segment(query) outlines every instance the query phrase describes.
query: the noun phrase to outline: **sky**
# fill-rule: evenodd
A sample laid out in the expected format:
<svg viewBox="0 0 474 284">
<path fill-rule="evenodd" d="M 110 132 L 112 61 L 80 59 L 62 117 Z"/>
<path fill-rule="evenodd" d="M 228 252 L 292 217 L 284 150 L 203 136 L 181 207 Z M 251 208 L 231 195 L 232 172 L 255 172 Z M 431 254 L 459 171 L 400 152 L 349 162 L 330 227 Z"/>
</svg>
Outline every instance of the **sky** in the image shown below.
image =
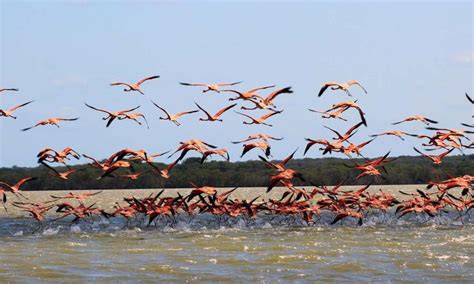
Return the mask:
<svg viewBox="0 0 474 284">
<path fill-rule="evenodd" d="M 324 119 L 306 109 L 325 110 L 335 103 L 351 99 L 342 92 L 334 91 L 317 98 L 318 90 L 324 82 L 357 79 L 367 88 L 368 95 L 355 87 L 351 91 L 367 115 L 368 127 L 360 129 L 351 141 L 358 144 L 369 139 L 368 135 L 390 130 L 402 130 L 414 133 L 427 133 L 422 124 L 416 122 L 394 126 L 390 124 L 411 115 L 420 114 L 439 121 L 441 127 L 461 128 L 460 122 L 472 123 L 473 106 L 467 103 L 463 93 L 473 94 L 473 2 L 342 2 L 270 2 L 185 2 L 67 1 L 0 1 L 1 29 L 0 62 L 0 87 L 19 87 L 20 92 L 0 93 L 0 108 L 5 109 L 30 100 L 36 101 L 17 112 L 18 119 L 0 118 L 0 167 L 36 165 L 36 155 L 44 146 L 59 149 L 69 146 L 81 153 L 102 159 L 123 148 L 144 149 L 151 153 L 174 150 L 180 141 L 196 138 L 229 150 L 232 161 L 256 159 L 260 151 L 250 152 L 241 159 L 242 146 L 229 143 L 256 133 L 267 133 L 285 140 L 272 142 L 273 158 L 280 159 L 299 147 L 296 158 L 302 158 L 306 138 L 331 139 L 333 135 L 324 125 L 344 132 L 359 120 L 352 110 L 345 115 L 349 122 Z M 274 104 L 285 112 L 268 120 L 275 127 L 242 125 L 244 118 L 230 110 L 222 116 L 224 122 L 200 122 L 201 113 L 181 118 L 181 127 L 159 119 L 162 113 L 151 104 L 151 99 L 172 112 L 196 109 L 194 101 L 213 112 L 229 104 L 229 93 L 202 93 L 200 88 L 181 86 L 178 82 L 205 83 L 244 81 L 235 89 L 246 90 L 265 85 L 291 86 L 294 93 L 280 95 Z M 404 142 L 395 137 L 379 137 L 364 149 L 365 156 L 376 157 L 391 151 L 391 155 L 416 155 L 412 148 L 421 142 L 410 138 Z M 145 114 L 150 124 L 150 129 L 128 121 L 116 121 L 107 129 L 101 114 L 85 107 L 84 102 L 111 110 L 120 110 L 140 105 L 139 111 Z M 136 81 L 149 75 L 161 75 L 159 79 L 142 84 L 145 96 L 108 85 L 114 81 Z M 79 121 L 62 123 L 60 129 L 49 125 L 24 132 L 19 130 L 46 118 L 61 117 L 80 117 Z M 323 157 L 315 146 L 306 156 L 312 158 Z M 259 116 L 265 111 L 257 111 L 249 114 Z M 251 104 L 239 102 L 239 106 Z"/>
</svg>

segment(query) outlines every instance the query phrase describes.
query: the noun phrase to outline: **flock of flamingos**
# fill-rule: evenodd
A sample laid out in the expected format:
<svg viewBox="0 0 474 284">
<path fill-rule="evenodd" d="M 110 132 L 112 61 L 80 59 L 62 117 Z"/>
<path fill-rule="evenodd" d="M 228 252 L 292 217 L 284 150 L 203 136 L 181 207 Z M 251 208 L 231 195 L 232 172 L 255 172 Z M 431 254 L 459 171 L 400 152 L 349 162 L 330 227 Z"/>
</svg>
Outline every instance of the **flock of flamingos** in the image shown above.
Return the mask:
<svg viewBox="0 0 474 284">
<path fill-rule="evenodd" d="M 333 187 L 315 184 L 296 171 L 286 166 L 297 150 L 281 161 L 269 160 L 271 148 L 270 141 L 284 139 L 265 134 L 256 134 L 232 143 L 244 143 L 241 157 L 253 149 L 260 149 L 263 154 L 258 156 L 266 166 L 275 171 L 269 178 L 268 192 L 278 185 L 286 188 L 280 198 L 264 201 L 260 196 L 250 200 L 239 200 L 231 197 L 237 187 L 221 193 L 214 187 L 191 184 L 192 190 L 185 196 L 178 193 L 176 197 L 162 197 L 163 190 L 156 194 L 143 198 L 131 196 L 123 198 L 125 205 L 116 204 L 110 212 L 100 208 L 94 203 L 86 206 L 86 199 L 95 197 L 102 192 L 86 193 L 71 193 L 61 196 L 51 196 L 51 200 L 43 202 L 30 202 L 20 189 L 22 185 L 37 178 L 28 176 L 12 186 L 0 181 L 0 194 L 4 208 L 7 212 L 7 194 L 13 194 L 17 199 L 12 205 L 29 213 L 41 226 L 46 212 L 53 211 L 62 215 L 51 222 L 72 215 L 72 222 L 102 218 L 124 217 L 128 221 L 135 220 L 151 225 L 158 220 L 171 220 L 182 214 L 192 216 L 202 213 L 209 213 L 214 216 L 252 220 L 262 215 L 288 216 L 310 224 L 315 223 L 318 216 L 325 212 L 332 216 L 330 224 L 335 224 L 345 218 L 352 219 L 360 225 L 369 212 L 387 212 L 393 209 L 398 218 L 410 214 L 421 214 L 432 217 L 451 212 L 458 212 L 460 217 L 465 216 L 474 208 L 473 195 L 474 176 L 466 175 L 428 183 L 426 190 L 418 190 L 414 193 L 401 192 L 406 198 L 399 200 L 390 194 L 381 190 L 374 193 L 367 191 L 374 179 L 381 178 L 388 174 L 384 166 L 395 159 L 389 157 L 389 152 L 382 157 L 370 160 L 363 156 L 362 150 L 378 136 L 395 136 L 402 140 L 408 135 L 422 140 L 421 146 L 425 147 L 424 151 L 440 151 L 438 155 L 431 155 L 414 147 L 415 151 L 432 161 L 436 165 L 440 165 L 444 157 L 455 150 L 473 149 L 474 145 L 467 135 L 473 133 L 474 124 L 461 123 L 465 130 L 432 127 L 438 121 L 419 115 L 411 116 L 393 124 L 413 122 L 425 124 L 431 134 L 412 134 L 396 130 L 372 135 L 371 139 L 358 144 L 350 142 L 360 127 L 367 126 L 364 110 L 356 101 L 349 100 L 334 104 L 325 111 L 309 110 L 321 114 L 322 118 L 348 121 L 342 115 L 349 110 L 357 111 L 360 120 L 343 133 L 326 126 L 335 136 L 328 140 L 306 138 L 305 155 L 313 145 L 318 145 L 323 154 L 338 152 L 350 157 L 354 155 L 364 158 L 365 162 L 349 166 L 361 172 L 355 179 L 366 179 L 368 184 L 356 190 L 341 190 L 343 182 Z M 137 180 L 143 173 L 134 171 L 133 163 L 147 163 L 150 171 L 167 180 L 172 174 L 173 167 L 191 152 L 199 152 L 203 164 L 209 156 L 217 155 L 228 161 L 230 156 L 226 149 L 217 147 L 199 139 L 180 142 L 176 150 L 167 157 L 180 153 L 178 157 L 165 168 L 159 168 L 153 160 L 170 152 L 151 154 L 144 150 L 123 149 L 113 154 L 102 162 L 83 153 L 82 157 L 91 160 L 90 165 L 100 172 L 99 178 L 122 178 Z M 223 84 L 199 84 L 179 83 L 184 86 L 203 87 L 202 93 L 210 92 L 230 94 L 229 101 L 239 101 L 249 104 L 234 112 L 246 118 L 244 125 L 258 124 L 272 126 L 268 121 L 274 116 L 282 114 L 283 110 L 279 110 L 274 103 L 278 96 L 292 93 L 291 86 L 270 92 L 266 97 L 261 93 L 276 86 L 265 86 L 245 91 L 234 90 L 241 82 Z M 59 179 L 66 180 L 80 169 L 72 169 L 65 163 L 72 158 L 79 159 L 81 155 L 72 148 L 68 147 L 62 150 L 46 148 L 37 153 L 38 162 Z M 201 121 L 222 122 L 222 115 L 238 105 L 233 103 L 213 113 L 196 103 L 196 109 L 172 114 L 163 107 L 152 101 L 158 111 L 164 113 L 160 120 L 167 120 L 179 126 L 179 120 L 194 113 L 202 113 Z M 131 120 L 140 125 L 148 123 L 144 114 L 135 111 L 139 106 L 125 110 L 111 111 L 84 103 L 89 109 L 105 114 L 106 128 L 116 121 Z M 366 94 L 366 90 L 356 79 L 344 83 L 326 82 L 317 95 L 338 96 L 338 92 L 353 97 L 351 90 L 357 87 Z M 134 92 L 145 95 L 141 88 L 146 81 L 157 80 L 160 76 L 151 76 L 134 83 L 113 82 L 112 86 L 125 86 L 124 92 Z M 21 131 L 26 131 L 49 124 L 59 128 L 61 123 L 80 119 L 57 117 L 43 120 Z M 34 102 L 30 101 L 6 110 L 0 109 L 0 116 L 16 119 L 15 112 Z M 303 181 L 310 189 L 293 186 L 295 178 Z M 244 111 L 264 110 L 267 114 L 258 117 Z M 19 90 L 12 88 L 3 88 L 0 92 L 4 94 Z M 67 171 L 60 172 L 53 165 L 67 166 Z M 461 194 L 452 194 L 455 188 L 461 189 Z M 473 100 L 466 94 L 469 104 L 474 104 Z"/>
</svg>

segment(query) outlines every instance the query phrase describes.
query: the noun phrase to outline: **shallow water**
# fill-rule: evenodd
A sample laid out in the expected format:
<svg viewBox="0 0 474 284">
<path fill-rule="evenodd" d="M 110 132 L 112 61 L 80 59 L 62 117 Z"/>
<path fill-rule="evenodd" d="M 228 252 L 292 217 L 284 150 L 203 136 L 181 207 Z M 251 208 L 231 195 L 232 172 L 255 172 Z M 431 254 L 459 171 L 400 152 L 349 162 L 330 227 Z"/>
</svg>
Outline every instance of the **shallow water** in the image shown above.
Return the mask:
<svg viewBox="0 0 474 284">
<path fill-rule="evenodd" d="M 341 226 L 329 226 L 322 224 L 310 227 L 285 223 L 277 225 L 266 222 L 249 226 L 242 221 L 216 229 L 194 229 L 187 223 L 178 223 L 172 228 L 167 226 L 123 228 L 124 224 L 99 221 L 70 226 L 67 222 L 51 224 L 33 233 L 36 223 L 26 219 L 1 219 L 0 242 L 0 282 L 68 281 L 133 282 L 141 280 L 183 281 L 190 280 L 215 282 L 220 281 L 312 281 L 316 280 L 333 281 L 396 281 L 413 280 L 421 282 L 472 281 L 474 277 L 474 227 L 471 222 L 466 223 L 454 222 L 447 224 L 431 221 L 425 224 L 402 221 L 390 225 L 368 224 L 358 227 L 349 222 Z"/>
<path fill-rule="evenodd" d="M 391 213 L 385 214 L 369 214 L 364 220 L 363 226 L 358 226 L 355 220 L 346 219 L 336 225 L 329 225 L 334 216 L 330 214 L 322 215 L 312 227 L 291 217 L 260 216 L 257 220 L 215 218 L 207 213 L 196 217 L 180 216 L 171 223 L 167 218 L 160 218 L 148 228 L 145 219 L 126 224 L 123 218 L 103 219 L 71 225 L 69 220 L 49 221 L 41 228 L 22 212 L 10 206 L 9 211 L 0 213 L 0 283 L 11 282 L 155 282 L 159 280 L 169 282 L 197 281 L 202 282 L 313 282 L 317 280 L 332 282 L 350 281 L 367 282 L 415 281 L 420 282 L 474 282 L 474 213 L 461 218 L 454 212 L 435 218 L 424 216 L 407 216 L 399 219 Z M 125 195 L 146 196 L 157 190 L 138 191 L 134 190 L 125 191 L 105 191 L 89 202 L 96 202 L 102 208 L 110 208 Z M 246 188 L 232 194 L 237 198 L 249 198 L 260 195 L 266 189 Z M 46 200 L 52 192 L 26 192 L 31 201 Z M 413 192 L 418 186 L 390 187 L 382 189 L 396 193 L 400 189 Z M 57 196 L 65 192 L 54 192 Z M 176 192 L 169 191 L 170 196 Z"/>
</svg>

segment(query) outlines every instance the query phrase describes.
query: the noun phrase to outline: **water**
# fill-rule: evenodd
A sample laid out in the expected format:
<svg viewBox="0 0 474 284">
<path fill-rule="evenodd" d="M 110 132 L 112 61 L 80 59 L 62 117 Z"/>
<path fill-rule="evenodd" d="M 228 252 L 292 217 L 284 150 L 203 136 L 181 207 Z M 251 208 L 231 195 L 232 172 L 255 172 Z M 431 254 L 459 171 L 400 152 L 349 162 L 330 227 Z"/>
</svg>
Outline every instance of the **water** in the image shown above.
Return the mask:
<svg viewBox="0 0 474 284">
<path fill-rule="evenodd" d="M 37 225 L 27 219 L 3 219 L 0 239 L 0 282 L 15 281 L 27 282 L 42 281 L 108 281 L 135 282 L 141 280 L 183 281 L 190 280 L 215 282 L 220 281 L 315 281 L 403 281 L 407 280 L 444 282 L 449 281 L 472 281 L 474 277 L 474 226 L 457 223 L 449 225 L 430 224 L 366 225 L 361 227 L 349 225 L 335 226 L 320 225 L 312 227 L 284 225 L 274 226 L 267 223 L 253 227 L 239 226 L 195 230 L 185 224 L 179 224 L 174 228 L 123 228 L 122 224 L 96 222 L 91 224 L 70 225 L 66 222 L 45 227 L 32 234 L 31 230 Z"/>
<path fill-rule="evenodd" d="M 301 222 L 294 222 L 291 218 L 281 219 L 265 216 L 255 221 L 240 219 L 225 220 L 206 215 L 194 218 L 180 217 L 173 224 L 162 218 L 150 227 L 143 225 L 137 227 L 138 220 L 127 226 L 123 219 L 98 220 L 71 225 L 67 220 L 47 224 L 39 230 L 36 223 L 24 217 L 1 217 L 0 222 L 0 283 L 11 282 L 155 282 L 159 281 L 174 282 L 194 281 L 205 282 L 305 282 L 324 281 L 339 282 L 343 281 L 372 282 L 412 281 L 421 282 L 474 282 L 474 218 L 467 216 L 457 221 L 454 213 L 440 218 L 413 217 L 398 219 L 391 215 L 383 216 L 375 214 L 366 219 L 363 226 L 357 226 L 355 221 L 347 220 L 341 225 L 331 226 L 327 224 L 333 216 L 326 216 L 313 226 L 308 226 Z"/>
</svg>

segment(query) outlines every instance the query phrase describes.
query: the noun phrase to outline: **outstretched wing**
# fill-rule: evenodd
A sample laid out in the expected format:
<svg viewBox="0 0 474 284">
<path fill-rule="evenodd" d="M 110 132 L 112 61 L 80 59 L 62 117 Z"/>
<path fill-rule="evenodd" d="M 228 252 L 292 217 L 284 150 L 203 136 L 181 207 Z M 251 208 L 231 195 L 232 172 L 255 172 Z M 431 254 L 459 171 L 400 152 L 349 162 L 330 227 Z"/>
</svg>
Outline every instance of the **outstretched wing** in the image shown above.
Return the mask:
<svg viewBox="0 0 474 284">
<path fill-rule="evenodd" d="M 465 95 L 468 100 L 471 104 L 474 104 L 474 101 L 466 92 Z"/>
<path fill-rule="evenodd" d="M 207 87 L 208 85 L 209 84 L 197 83 L 190 83 L 180 82 L 181 85 L 188 86 L 200 86 Z"/>
<path fill-rule="evenodd" d="M 16 106 L 10 109 L 9 111 L 13 112 L 14 111 L 33 102 L 35 101 L 30 101 L 25 103 L 24 103 Z"/>
<path fill-rule="evenodd" d="M 25 183 L 30 181 L 35 180 L 38 178 L 36 177 L 26 177 L 28 178 L 24 178 L 21 180 L 16 184 L 14 185 L 16 186 L 13 186 L 18 188 Z"/>
<path fill-rule="evenodd" d="M 168 118 L 170 118 L 170 114 L 163 108 L 159 106 L 159 105 L 152 101 L 153 104 L 158 108 L 164 112 Z"/>
<path fill-rule="evenodd" d="M 242 81 L 238 81 L 240 82 L 228 83 L 221 83 L 215 85 L 222 86 L 231 86 L 236 85 L 242 83 Z"/>
<path fill-rule="evenodd" d="M 273 92 L 265 98 L 265 101 L 268 103 L 272 101 L 274 99 L 280 94 L 287 93 L 293 93 L 293 90 L 292 92 L 291 87 L 286 87 Z"/>
<path fill-rule="evenodd" d="M 90 105 L 85 102 L 85 105 L 90 108 L 97 111 L 106 113 L 110 115 L 111 113 L 109 111 L 102 109 L 97 108 Z"/>
<path fill-rule="evenodd" d="M 272 112 L 267 114 L 261 117 L 261 119 L 265 120 L 274 115 L 282 113 L 284 111 L 274 111 Z"/>
<path fill-rule="evenodd" d="M 336 83 L 332 82 L 327 82 L 329 83 L 325 83 L 320 90 L 318 94 L 318 97 L 322 96 L 322 95 L 330 86 L 337 85 Z"/>
<path fill-rule="evenodd" d="M 202 111 L 203 111 L 208 118 L 208 119 L 212 120 L 212 116 L 204 109 L 198 104 L 195 102 L 195 105 Z"/>
<path fill-rule="evenodd" d="M 154 76 L 147 77 L 137 82 L 136 85 L 139 86 L 143 83 L 148 80 L 156 79 L 160 77 L 161 76 L 156 75 Z"/>
<path fill-rule="evenodd" d="M 230 105 L 219 110 L 215 115 L 217 117 L 218 117 L 228 110 L 236 106 L 238 104 L 233 104 L 231 105 Z"/>
</svg>

